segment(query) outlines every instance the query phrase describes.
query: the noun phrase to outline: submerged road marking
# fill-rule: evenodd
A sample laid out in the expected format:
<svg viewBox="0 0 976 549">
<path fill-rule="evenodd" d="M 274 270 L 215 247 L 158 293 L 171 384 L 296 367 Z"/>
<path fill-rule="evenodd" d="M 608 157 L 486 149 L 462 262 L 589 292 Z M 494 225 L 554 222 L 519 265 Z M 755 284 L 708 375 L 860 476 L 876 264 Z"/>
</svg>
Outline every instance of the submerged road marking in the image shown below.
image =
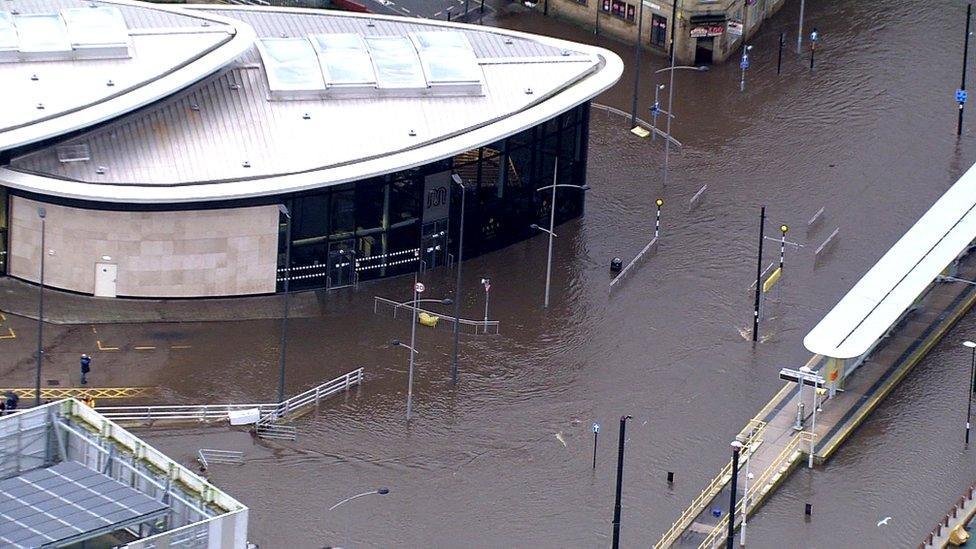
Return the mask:
<svg viewBox="0 0 976 549">
<path fill-rule="evenodd" d="M 135 346 L 134 349 L 137 350 L 154 350 L 157 348 L 154 346 Z"/>
<path fill-rule="evenodd" d="M 188 349 L 192 347 L 189 345 L 172 345 L 170 348 L 174 350 L 177 349 Z"/>
<path fill-rule="evenodd" d="M 8 335 L 6 335 L 0 336 L 0 339 L 15 339 L 16 335 L 13 329 L 8 327 Z"/>
<path fill-rule="evenodd" d="M 100 340 L 96 340 L 97 347 L 99 351 L 118 351 L 120 347 L 113 347 L 103 346 L 101 341 Z"/>
</svg>

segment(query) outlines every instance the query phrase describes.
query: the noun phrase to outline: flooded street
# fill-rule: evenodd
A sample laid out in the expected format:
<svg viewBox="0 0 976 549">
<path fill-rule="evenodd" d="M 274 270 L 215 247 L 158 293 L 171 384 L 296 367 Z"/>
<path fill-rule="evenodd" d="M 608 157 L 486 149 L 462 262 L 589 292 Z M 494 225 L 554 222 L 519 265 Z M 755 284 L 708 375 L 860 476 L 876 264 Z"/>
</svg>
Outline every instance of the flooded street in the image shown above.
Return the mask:
<svg viewBox="0 0 976 549">
<path fill-rule="evenodd" d="M 389 345 L 391 337 L 409 341 L 410 321 L 373 313 L 373 295 L 406 301 L 413 280 L 400 277 L 323 295 L 324 317 L 289 320 L 288 394 L 362 366 L 368 376 L 363 388 L 325 403 L 319 413 L 297 420 L 298 441 L 271 444 L 224 428 L 139 431 L 143 437 L 185 463 L 202 447 L 246 451 L 245 466 L 215 466 L 210 472 L 215 483 L 251 507 L 250 537 L 264 548 L 348 545 L 359 547 L 597 547 L 609 544 L 618 418 L 630 413 L 623 494 L 622 546 L 651 546 L 728 459 L 730 440 L 782 385 L 776 372 L 807 361 L 801 339 L 896 239 L 976 160 L 976 112 L 969 113 L 961 141 L 954 134 L 965 3 L 836 0 L 807 3 L 807 27 L 817 26 L 822 36 L 815 72 L 788 46 L 781 76 L 775 74 L 779 32 L 794 44 L 798 2 L 790 2 L 756 35 L 745 93 L 738 92 L 738 63 L 676 74 L 673 133 L 685 146 L 671 157 L 669 184 L 663 189 L 663 141 L 641 140 L 628 133 L 625 119 L 593 110 L 586 215 L 557 229 L 551 307 L 542 309 L 547 241 L 541 237 L 465 262 L 462 317 L 481 318 L 485 301 L 479 278 L 491 277 L 490 318 L 501 322 L 500 336 L 462 336 L 460 384 L 450 384 L 450 331 L 418 327 L 413 421 L 404 422 L 408 351 Z M 970 315 L 913 372 L 825 466 L 797 472 L 749 523 L 749 547 L 914 547 L 976 476 L 976 464 L 962 443 L 970 355 L 957 343 L 976 336 L 976 320 Z M 277 381 L 278 321 L 250 321 L 135 328 L 131 330 L 178 330 L 194 352 L 173 355 L 157 381 L 178 402 L 272 401 Z M 760 345 L 749 342 L 759 205 L 767 205 L 767 235 L 783 222 L 803 248 L 787 250 L 785 275 L 767 308 Z M 507 27 L 596 43 L 617 50 L 628 64 L 623 79 L 597 102 L 628 110 L 633 83 L 632 48 L 572 26 L 524 13 L 499 22 Z M 608 263 L 616 255 L 628 262 L 653 235 L 654 198 L 664 198 L 661 249 L 610 297 Z M 425 275 L 428 298 L 453 296 L 453 272 L 439 269 Z M 666 60 L 649 54 L 644 59 L 640 117 L 653 100 L 653 74 Z M 383 485 L 391 494 L 362 498 L 330 513 L 325 510 L 342 498 Z M 812 251 L 838 226 L 840 240 L 816 263 Z M 593 421 L 601 423 L 596 471 L 591 468 Z M 823 221 L 808 232 L 806 222 L 823 206 Z M 706 184 L 702 203 L 693 209 L 688 200 Z M 779 246 L 767 245 L 765 265 L 774 260 Z M 804 522 L 803 503 L 813 503 L 813 520 Z M 875 524 L 886 515 L 894 518 L 885 529 Z M 676 473 L 672 488 L 665 481 L 667 471 Z"/>
</svg>

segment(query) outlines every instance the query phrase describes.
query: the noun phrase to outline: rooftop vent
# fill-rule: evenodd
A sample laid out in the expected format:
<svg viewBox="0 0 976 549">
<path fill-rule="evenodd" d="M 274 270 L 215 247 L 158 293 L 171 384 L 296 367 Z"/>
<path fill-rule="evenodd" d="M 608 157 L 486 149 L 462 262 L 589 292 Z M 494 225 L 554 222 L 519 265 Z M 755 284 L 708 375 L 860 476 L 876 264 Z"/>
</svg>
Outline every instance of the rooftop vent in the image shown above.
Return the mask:
<svg viewBox="0 0 976 549">
<path fill-rule="evenodd" d="M 58 160 L 62 163 L 81 162 L 90 160 L 90 149 L 88 143 L 80 143 L 76 144 L 68 144 L 57 146 L 56 151 Z"/>
</svg>

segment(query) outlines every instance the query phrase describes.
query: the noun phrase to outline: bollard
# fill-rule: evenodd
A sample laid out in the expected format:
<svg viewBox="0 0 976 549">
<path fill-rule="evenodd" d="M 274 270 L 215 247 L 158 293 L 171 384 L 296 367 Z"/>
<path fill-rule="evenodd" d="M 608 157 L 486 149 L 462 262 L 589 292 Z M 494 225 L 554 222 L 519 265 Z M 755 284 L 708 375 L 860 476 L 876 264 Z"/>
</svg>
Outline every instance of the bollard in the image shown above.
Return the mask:
<svg viewBox="0 0 976 549">
<path fill-rule="evenodd" d="M 669 485 L 674 483 L 674 473 L 668 470 L 667 475 L 667 481 Z"/>
<path fill-rule="evenodd" d="M 812 516 L 812 504 L 806 502 L 804 510 L 804 514 L 807 516 Z"/>
</svg>

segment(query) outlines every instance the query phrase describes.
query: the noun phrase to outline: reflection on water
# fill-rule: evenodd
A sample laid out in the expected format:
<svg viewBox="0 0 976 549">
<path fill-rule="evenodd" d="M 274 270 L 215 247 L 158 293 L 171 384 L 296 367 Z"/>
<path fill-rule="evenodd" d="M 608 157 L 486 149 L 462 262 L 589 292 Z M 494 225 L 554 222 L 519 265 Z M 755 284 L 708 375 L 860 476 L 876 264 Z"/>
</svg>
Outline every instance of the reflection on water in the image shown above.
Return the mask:
<svg viewBox="0 0 976 549">
<path fill-rule="evenodd" d="M 480 318 L 484 295 L 476 281 L 486 275 L 492 278 L 491 316 L 500 320 L 502 335 L 488 338 L 462 337 L 461 385 L 450 385 L 450 333 L 419 328 L 414 422 L 405 425 L 406 354 L 386 342 L 409 336 L 409 323 L 372 315 L 372 295 L 406 298 L 409 279 L 383 281 L 325 297 L 326 316 L 289 322 L 289 393 L 363 365 L 369 378 L 363 387 L 299 421 L 297 443 L 265 444 L 240 433 L 206 430 L 145 433 L 157 445 L 188 460 L 203 445 L 248 450 L 249 464 L 212 469 L 214 480 L 252 507 L 251 536 L 264 547 L 317 547 L 350 539 L 353 546 L 597 546 L 607 544 L 612 507 L 617 420 L 622 413 L 635 416 L 628 433 L 622 537 L 625 547 L 652 544 L 721 466 L 733 435 L 780 386 L 776 371 L 804 363 L 803 335 L 976 158 L 972 137 L 956 142 L 952 93 L 957 83 L 964 4 L 839 0 L 807 4 L 807 22 L 823 34 L 816 72 L 791 51 L 784 52 L 783 75 L 774 73 L 779 32 L 795 33 L 798 2 L 791 2 L 756 35 L 746 93 L 740 94 L 735 63 L 676 76 L 674 133 L 686 146 L 673 160 L 669 186 L 662 189 L 661 142 L 641 141 L 627 133 L 622 121 L 593 111 L 587 215 L 561 228 L 556 245 L 551 309 L 542 310 L 546 241 L 540 237 L 465 263 L 464 316 Z M 795 474 L 750 524 L 749 547 L 905 547 L 917 544 L 956 496 L 976 478 L 976 465 L 961 445 L 968 357 L 956 344 L 975 328 L 968 318 L 924 361 L 825 468 Z M 277 322 L 194 325 L 194 355 L 173 362 L 166 379 L 184 400 L 271 400 L 277 378 Z M 763 344 L 755 348 L 739 334 L 749 327 L 759 205 L 765 204 L 770 226 L 787 223 L 803 249 L 788 251 L 786 273 L 767 310 Z M 607 291 L 609 258 L 630 258 L 651 238 L 656 197 L 665 198 L 661 249 L 610 299 Z M 590 41 L 596 37 L 580 29 L 529 14 L 501 20 L 508 27 Z M 622 81 L 598 101 L 627 109 L 633 75 L 630 63 Z M 325 510 L 341 498 L 377 486 L 390 486 L 391 494 L 357 500 L 329 515 Z M 433 298 L 452 294 L 451 272 L 432 272 L 427 283 Z M 642 105 L 652 102 L 652 74 L 665 60 L 645 55 Z M 814 264 L 811 252 L 837 226 L 840 238 L 824 262 Z M 596 472 L 590 470 L 593 420 L 602 423 Z M 824 223 L 807 232 L 806 221 L 824 206 Z M 631 48 L 599 37 L 596 42 L 628 55 Z M 707 183 L 702 205 L 692 210 L 688 200 Z M 814 504 L 813 521 L 802 520 L 805 502 Z M 667 470 L 677 474 L 672 488 L 664 481 Z M 878 529 L 878 519 L 891 515 L 891 525 Z"/>
</svg>

